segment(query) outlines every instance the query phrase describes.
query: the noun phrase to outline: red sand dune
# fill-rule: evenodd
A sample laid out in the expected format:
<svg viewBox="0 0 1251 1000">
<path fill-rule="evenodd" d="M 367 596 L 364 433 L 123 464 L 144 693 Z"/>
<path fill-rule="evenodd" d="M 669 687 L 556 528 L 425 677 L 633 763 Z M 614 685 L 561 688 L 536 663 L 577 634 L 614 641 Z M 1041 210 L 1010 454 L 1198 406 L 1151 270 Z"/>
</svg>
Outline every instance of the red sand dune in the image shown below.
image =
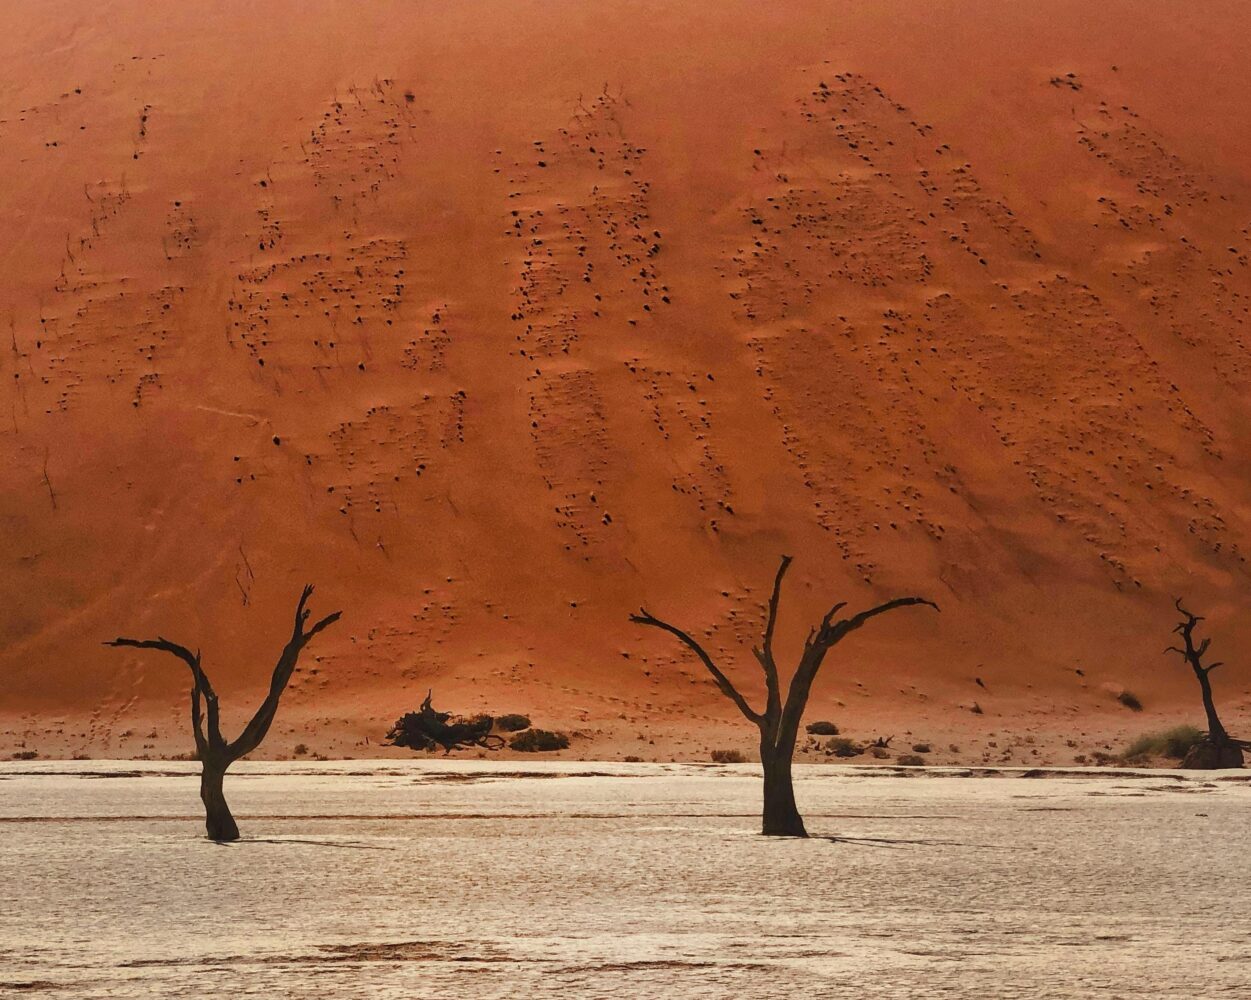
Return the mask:
<svg viewBox="0 0 1251 1000">
<path fill-rule="evenodd" d="M 1227 667 L 1214 677 L 1232 729 L 1251 719 L 1248 615 L 1251 238 L 1251 39 L 1243 4 L 812 2 L 137 3 L 47 1 L 0 8 L 0 218 L 3 426 L 0 752 L 132 754 L 186 750 L 186 679 L 175 660 L 100 645 L 120 632 L 200 645 L 235 726 L 260 695 L 304 581 L 318 583 L 314 612 L 343 608 L 343 621 L 313 645 L 265 751 L 372 754 L 388 723 L 433 686 L 444 708 L 530 711 L 540 723 L 584 732 L 572 753 L 704 756 L 710 746 L 750 746 L 751 731 L 674 644 L 625 620 L 639 605 L 700 631 L 758 694 L 750 644 L 779 554 L 796 555 L 780 626 L 789 652 L 835 598 L 859 605 L 913 591 L 940 602 L 943 614 L 903 611 L 850 638 L 829 659 L 808 718 L 831 716 L 853 733 L 959 743 L 948 759 L 1062 763 L 1168 720 L 1202 721 L 1193 676 L 1163 654 L 1178 593 L 1203 612 Z M 1114 699 L 1128 687 L 1148 706 L 1135 716 Z"/>
</svg>

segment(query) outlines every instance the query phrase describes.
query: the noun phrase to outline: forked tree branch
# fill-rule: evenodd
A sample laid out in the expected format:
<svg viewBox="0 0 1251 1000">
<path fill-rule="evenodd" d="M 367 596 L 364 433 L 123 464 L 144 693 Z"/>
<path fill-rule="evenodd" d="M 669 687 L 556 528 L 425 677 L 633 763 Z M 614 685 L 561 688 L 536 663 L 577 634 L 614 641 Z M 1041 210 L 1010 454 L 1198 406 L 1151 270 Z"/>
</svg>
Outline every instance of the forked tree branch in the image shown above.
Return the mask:
<svg viewBox="0 0 1251 1000">
<path fill-rule="evenodd" d="M 847 634 L 858 629 L 874 617 L 898 608 L 910 606 L 922 605 L 930 607 L 937 611 L 941 610 L 935 602 L 919 597 L 904 597 L 894 599 L 855 615 L 850 618 L 832 625 L 823 623 L 823 627 L 827 629 L 840 629 L 838 639 Z"/>
<path fill-rule="evenodd" d="M 640 609 L 640 613 L 629 616 L 631 622 L 660 629 L 669 633 L 677 638 L 697 655 L 711 675 L 721 691 L 734 702 L 744 716 L 758 726 L 762 724 L 765 717 L 753 710 L 746 700 L 729 679 L 716 665 L 700 644 L 686 632 L 675 626 L 656 618 L 644 609 Z"/>
<path fill-rule="evenodd" d="M 232 759 L 237 759 L 253 751 L 265 737 L 276 715 L 280 699 L 295 669 L 301 651 L 314 636 L 340 618 L 341 612 L 337 611 L 316 622 L 311 628 L 305 630 L 304 626 L 310 616 L 306 604 L 314 589 L 312 585 L 305 585 L 297 605 L 292 637 L 282 651 L 272 673 L 270 688 L 264 701 L 237 739 L 230 744 L 228 748 Z"/>
<path fill-rule="evenodd" d="M 819 627 L 810 632 L 800 663 L 792 679 L 783 711 L 779 739 L 792 740 L 810 695 L 812 685 L 828 651 L 848 634 L 860 628 L 874 617 L 902 607 L 922 605 L 940 611 L 936 603 L 924 598 L 911 596 L 893 599 L 845 619 L 836 619 L 837 614 L 846 606 L 846 602 L 838 602 L 825 614 Z"/>
<path fill-rule="evenodd" d="M 225 749 L 225 742 L 220 729 L 220 716 L 218 698 L 206 674 L 202 669 L 199 651 L 192 653 L 188 648 L 159 636 L 156 640 L 139 640 L 120 637 L 104 644 L 109 646 L 154 649 L 169 653 L 186 663 L 192 672 L 191 710 L 193 730 L 197 751 L 203 756 L 206 751 L 220 752 Z M 207 705 L 208 732 L 204 732 L 201 711 L 201 695 Z"/>
<path fill-rule="evenodd" d="M 185 647 L 160 637 L 154 640 L 139 640 L 120 637 L 104 644 L 111 646 L 161 650 L 184 660 L 192 672 L 191 716 L 196 746 L 202 758 L 210 753 L 234 761 L 255 749 L 265 737 L 275 717 L 280 699 L 296 667 L 300 653 L 313 637 L 340 618 L 341 612 L 337 611 L 319 620 L 309 628 L 304 628 L 311 614 L 306 605 L 314 589 L 311 585 L 305 585 L 297 605 L 292 636 L 284 648 L 274 669 L 267 697 L 237 739 L 228 745 L 221 733 L 218 697 L 201 665 L 199 652 L 193 653 Z M 207 708 L 207 735 L 203 729 L 201 715 L 201 695 Z"/>
<path fill-rule="evenodd" d="M 1184 648 L 1173 646 L 1166 648 L 1165 652 L 1175 652 L 1182 656 L 1197 674 L 1205 676 L 1220 663 L 1204 667 L 1201 660 L 1210 645 L 1211 638 L 1204 638 L 1196 648 L 1194 641 L 1194 630 L 1206 618 L 1192 614 L 1182 605 L 1181 598 L 1175 598 L 1175 606 L 1178 612 L 1184 616 L 1184 620 L 1174 627 L 1173 632 L 1181 636 L 1184 644 Z"/>
<path fill-rule="evenodd" d="M 1209 678 L 1210 672 L 1223 664 L 1219 661 L 1205 666 L 1201 659 L 1210 646 L 1211 638 L 1203 638 L 1196 647 L 1194 636 L 1195 629 L 1205 619 L 1192 613 L 1184 607 L 1180 597 L 1175 599 L 1175 607 L 1184 619 L 1174 627 L 1173 633 L 1181 635 L 1183 647 L 1171 646 L 1164 651 L 1178 653 L 1192 669 L 1198 679 L 1208 724 L 1208 739 L 1218 744 L 1233 743 L 1243 747 L 1242 742 L 1231 738 L 1219 718 Z"/>
<path fill-rule="evenodd" d="M 779 675 L 773 648 L 773 639 L 777 622 L 781 590 L 784 577 L 792 561 L 792 556 L 782 555 L 768 604 L 766 626 L 761 647 L 752 649 L 765 674 L 767 694 L 767 706 L 764 714 L 768 718 L 776 718 L 781 706 L 780 684 Z"/>
</svg>

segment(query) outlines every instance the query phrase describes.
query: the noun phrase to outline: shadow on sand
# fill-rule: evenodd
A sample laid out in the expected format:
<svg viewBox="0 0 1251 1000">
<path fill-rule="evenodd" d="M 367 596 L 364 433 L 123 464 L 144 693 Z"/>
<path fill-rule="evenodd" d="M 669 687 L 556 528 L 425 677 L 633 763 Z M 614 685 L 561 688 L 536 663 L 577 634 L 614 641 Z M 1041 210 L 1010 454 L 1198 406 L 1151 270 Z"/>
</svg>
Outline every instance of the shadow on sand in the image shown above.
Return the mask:
<svg viewBox="0 0 1251 1000">
<path fill-rule="evenodd" d="M 1017 851 L 1029 851 L 1035 848 L 973 843 L 945 840 L 839 836 L 839 835 L 813 836 L 812 840 L 821 840 L 836 844 L 845 844 L 859 846 L 889 848 L 897 848 L 915 846 L 944 846 L 974 848 L 982 850 Z"/>
<path fill-rule="evenodd" d="M 397 848 L 353 842 L 342 842 L 315 840 L 303 838 L 270 838 L 248 837 L 231 842 L 223 841 L 210 841 L 218 846 L 225 847 L 243 846 L 250 844 L 285 844 L 311 846 L 339 849 L 384 851 L 393 851 Z"/>
</svg>

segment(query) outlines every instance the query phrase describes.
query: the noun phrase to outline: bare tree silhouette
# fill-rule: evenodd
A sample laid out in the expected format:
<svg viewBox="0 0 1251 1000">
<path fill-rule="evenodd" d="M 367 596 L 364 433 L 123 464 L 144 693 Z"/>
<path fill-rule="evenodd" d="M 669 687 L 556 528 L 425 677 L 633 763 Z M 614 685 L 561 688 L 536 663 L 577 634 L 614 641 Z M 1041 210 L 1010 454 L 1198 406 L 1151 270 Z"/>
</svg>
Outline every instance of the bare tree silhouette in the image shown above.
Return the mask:
<svg viewBox="0 0 1251 1000">
<path fill-rule="evenodd" d="M 306 628 L 310 612 L 305 606 L 314 589 L 312 585 L 305 585 L 296 609 L 293 634 L 283 649 L 274 668 L 268 695 L 237 739 L 231 742 L 224 740 L 220 727 L 218 697 L 201 665 L 201 655 L 162 637 L 152 640 L 139 640 L 120 637 L 104 644 L 111 646 L 161 650 L 180 658 L 191 669 L 192 679 L 190 715 L 197 754 L 202 766 L 200 794 L 205 808 L 207 838 L 216 841 L 233 841 L 239 839 L 239 831 L 223 793 L 224 775 L 229 766 L 258 747 L 268 732 L 276 714 L 281 696 L 288 684 L 303 649 L 314 636 L 339 619 L 342 612 L 336 611 Z"/>
<path fill-rule="evenodd" d="M 773 646 L 783 579 L 793 559 L 783 556 L 776 574 L 770 599 L 762 644 L 752 650 L 763 671 L 766 684 L 766 704 L 763 712 L 756 712 L 695 638 L 681 629 L 657 618 L 644 609 L 629 618 L 633 622 L 667 631 L 697 655 L 722 692 L 735 704 L 741 713 L 759 729 L 763 784 L 762 834 L 772 836 L 807 837 L 806 827 L 795 803 L 792 776 L 792 762 L 801 720 L 811 692 L 812 685 L 828 651 L 846 636 L 879 615 L 895 609 L 914 605 L 939 606 L 921 597 L 900 597 L 846 618 L 837 617 L 847 603 L 836 603 L 809 633 L 784 702 Z"/>
<path fill-rule="evenodd" d="M 1181 599 L 1177 598 L 1174 605 L 1183 618 L 1172 631 L 1181 636 L 1183 646 L 1170 646 L 1164 652 L 1178 652 L 1193 670 L 1199 682 L 1208 728 L 1205 738 L 1188 750 L 1181 767 L 1197 769 L 1238 768 L 1244 766 L 1243 750 L 1251 747 L 1251 743 L 1232 738 L 1220 720 L 1215 705 L 1209 673 L 1224 664 L 1220 661 L 1204 665 L 1202 661 L 1211 643 L 1211 638 L 1204 638 L 1195 645 L 1195 629 L 1205 618 L 1195 615 L 1183 607 Z"/>
</svg>

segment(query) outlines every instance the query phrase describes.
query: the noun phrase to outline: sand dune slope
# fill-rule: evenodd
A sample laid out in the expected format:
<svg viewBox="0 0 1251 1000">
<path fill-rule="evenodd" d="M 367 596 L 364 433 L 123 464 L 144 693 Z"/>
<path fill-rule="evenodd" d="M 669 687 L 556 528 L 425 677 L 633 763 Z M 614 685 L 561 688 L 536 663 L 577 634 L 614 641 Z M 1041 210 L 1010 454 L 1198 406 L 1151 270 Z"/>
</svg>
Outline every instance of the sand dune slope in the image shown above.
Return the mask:
<svg viewBox="0 0 1251 1000">
<path fill-rule="evenodd" d="M 825 606 L 918 592 L 942 604 L 942 616 L 908 611 L 838 649 L 813 709 L 861 728 L 961 740 L 964 754 L 999 759 L 1003 733 L 1035 731 L 1057 761 L 1150 723 L 1115 701 L 1129 687 L 1159 720 L 1195 718 L 1193 679 L 1164 657 L 1174 593 L 1205 611 L 1228 666 L 1219 687 L 1234 720 L 1251 709 L 1248 628 L 1251 191 L 1246 20 L 1239 5 L 914 3 L 188 3 L 164 6 L 54 1 L 0 10 L 0 255 L 2 524 L 1 745 L 130 754 L 181 748 L 184 680 L 172 662 L 102 648 L 105 637 L 159 632 L 201 648 L 235 718 L 267 677 L 302 582 L 317 582 L 316 609 L 343 608 L 343 623 L 319 639 L 285 708 L 274 754 L 298 740 L 357 753 L 432 684 L 452 709 L 522 710 L 587 735 L 578 752 L 696 753 L 741 737 L 728 708 L 675 648 L 625 621 L 640 603 L 702 632 L 757 694 L 749 643 L 779 554 L 797 556 L 782 623 L 790 653 Z"/>
</svg>

